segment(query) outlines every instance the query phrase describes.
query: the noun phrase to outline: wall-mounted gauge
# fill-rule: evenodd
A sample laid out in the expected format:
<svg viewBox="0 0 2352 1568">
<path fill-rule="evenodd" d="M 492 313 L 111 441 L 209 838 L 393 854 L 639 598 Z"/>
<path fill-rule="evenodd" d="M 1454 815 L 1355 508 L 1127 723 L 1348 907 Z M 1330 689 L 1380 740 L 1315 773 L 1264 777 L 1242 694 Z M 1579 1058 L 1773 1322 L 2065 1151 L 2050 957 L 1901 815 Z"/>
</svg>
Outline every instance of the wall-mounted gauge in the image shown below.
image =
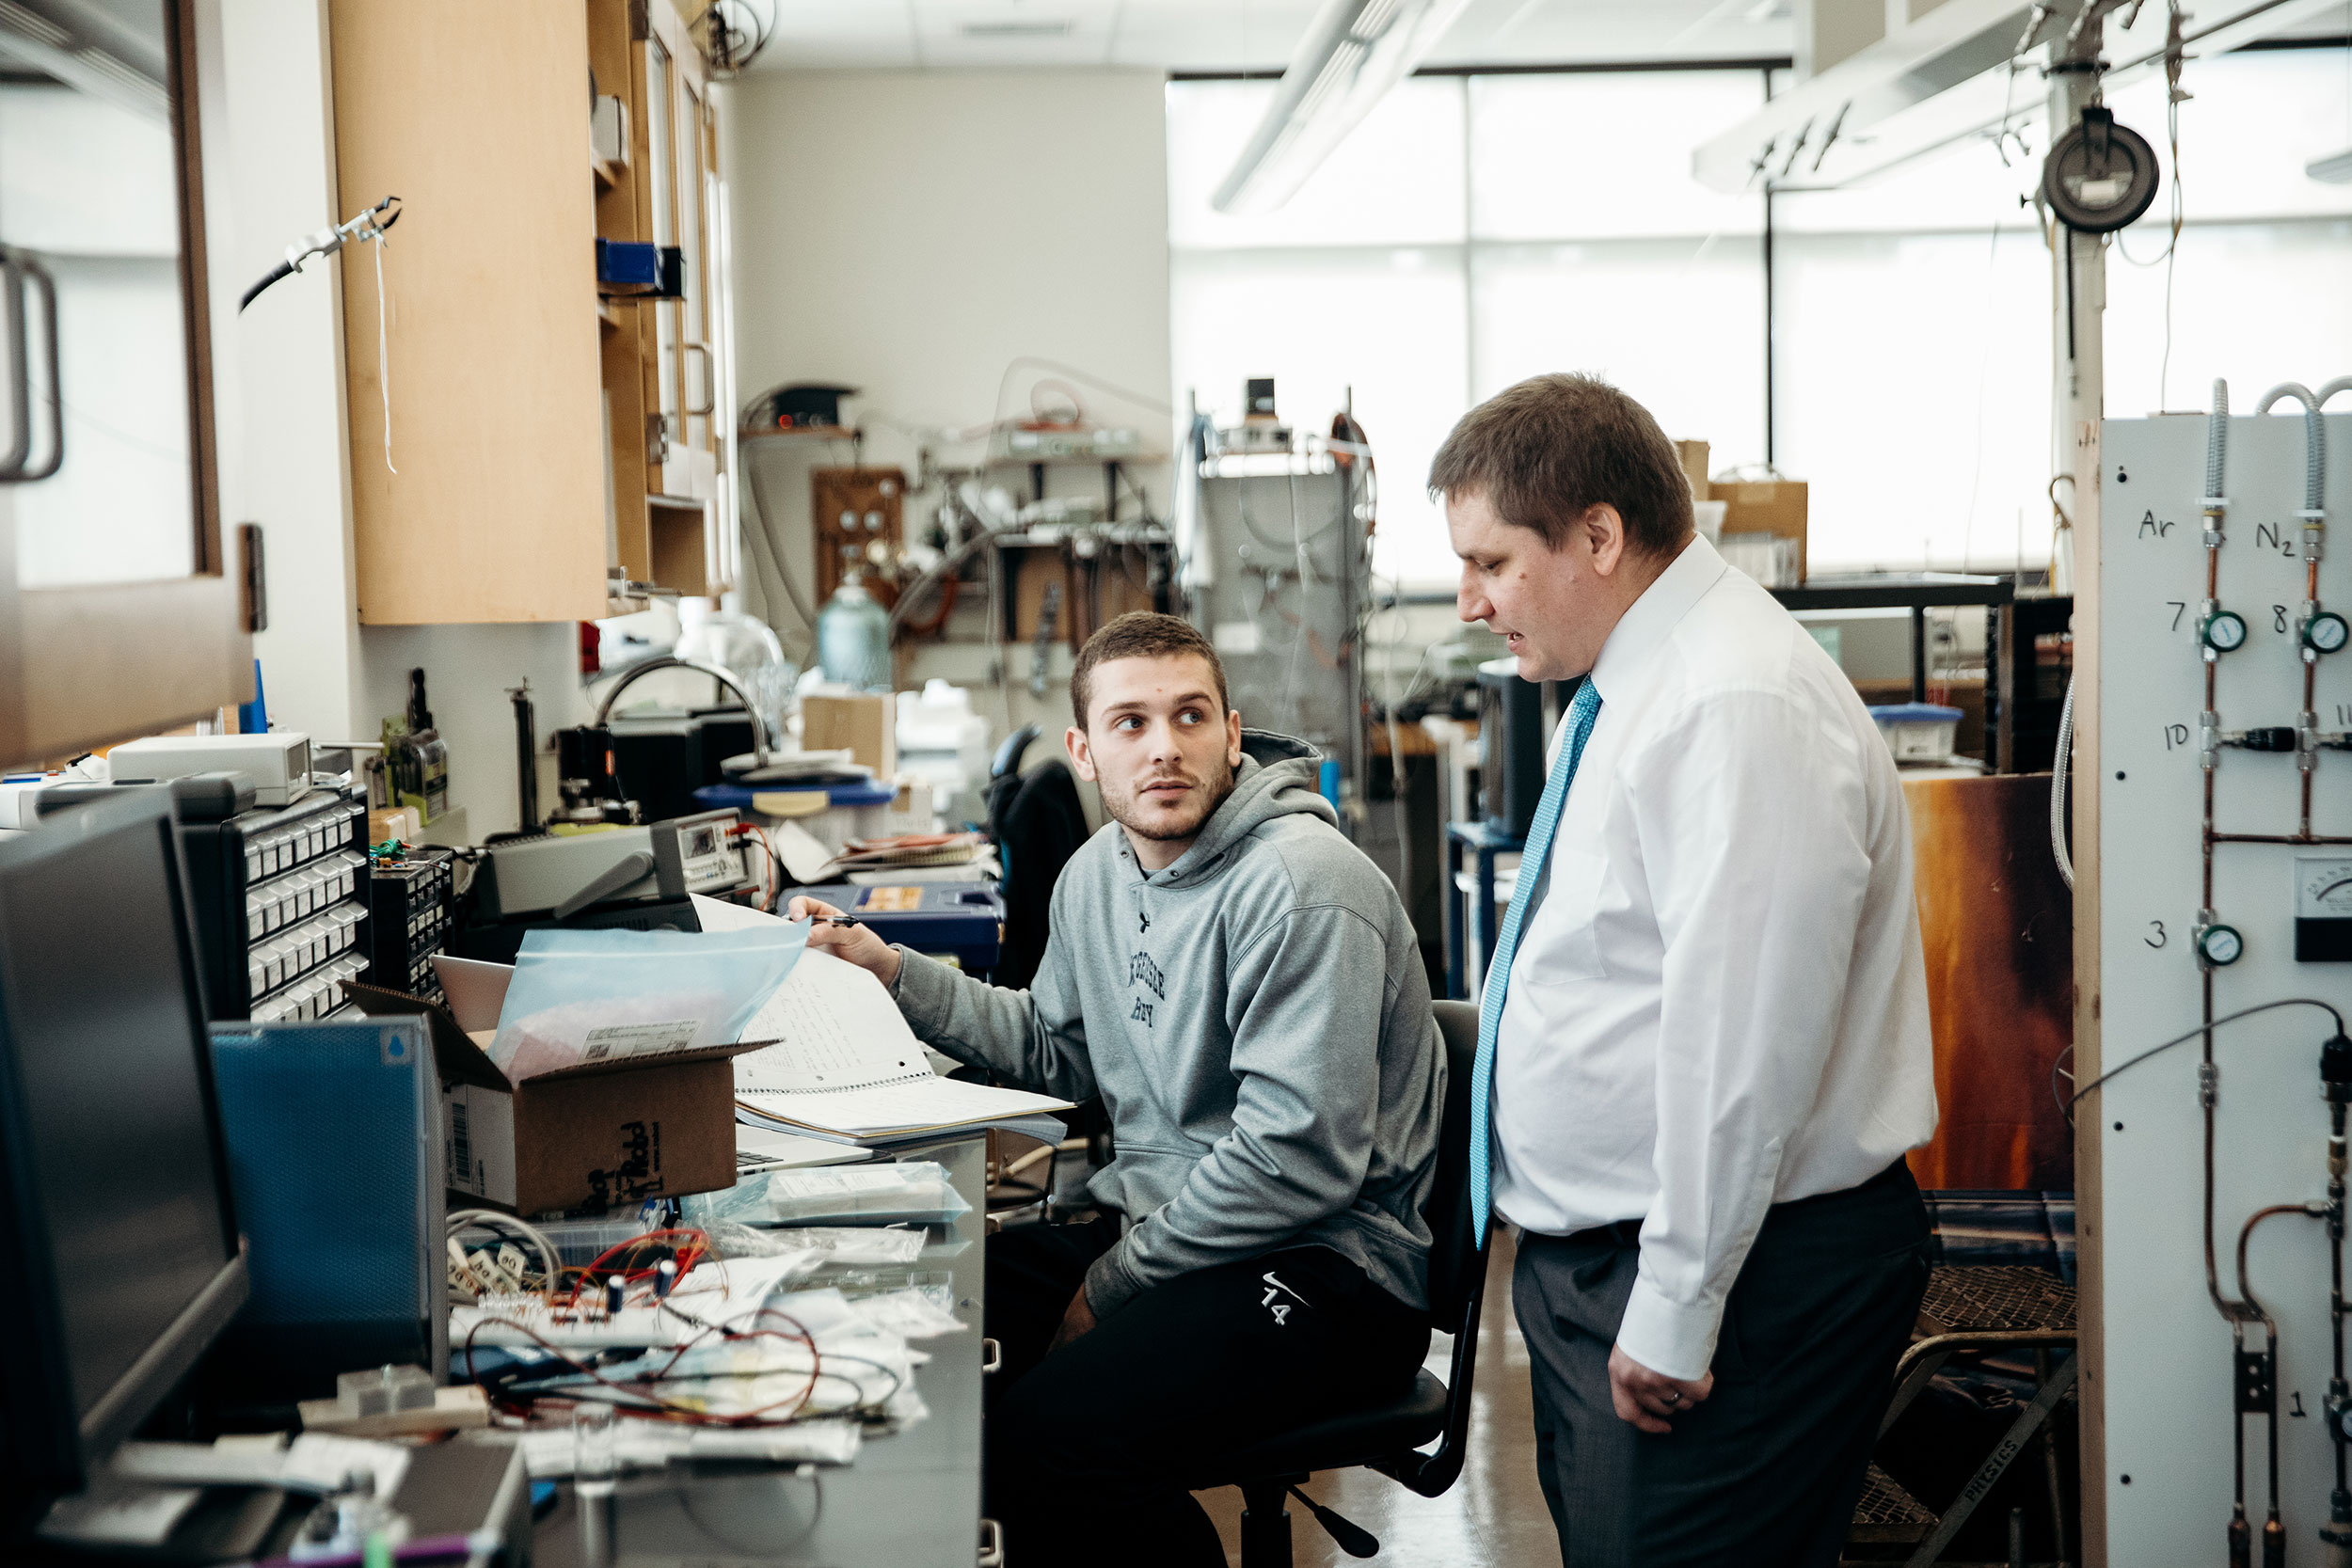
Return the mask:
<svg viewBox="0 0 2352 1568">
<path fill-rule="evenodd" d="M 2206 647 L 2217 652 L 2232 652 L 2244 645 L 2248 637 L 2248 627 L 2243 618 L 2233 612 L 2217 610 L 2200 625 L 2200 639 Z"/>
<path fill-rule="evenodd" d="M 2201 961 L 2209 967 L 2225 967 L 2237 961 L 2244 954 L 2244 941 L 2239 932 L 2230 926 L 2217 924 L 2203 927 L 2197 932 L 2195 942 L 2196 950 Z"/>
<path fill-rule="evenodd" d="M 2295 958 L 2300 962 L 2352 961 L 2352 859 L 2338 857 L 2296 858 Z"/>
<path fill-rule="evenodd" d="M 2319 653 L 2328 654 L 2342 650 L 2352 638 L 2352 629 L 2343 616 L 2330 611 L 2322 611 L 2312 617 L 2303 627 L 2302 639 L 2306 645 Z"/>
</svg>

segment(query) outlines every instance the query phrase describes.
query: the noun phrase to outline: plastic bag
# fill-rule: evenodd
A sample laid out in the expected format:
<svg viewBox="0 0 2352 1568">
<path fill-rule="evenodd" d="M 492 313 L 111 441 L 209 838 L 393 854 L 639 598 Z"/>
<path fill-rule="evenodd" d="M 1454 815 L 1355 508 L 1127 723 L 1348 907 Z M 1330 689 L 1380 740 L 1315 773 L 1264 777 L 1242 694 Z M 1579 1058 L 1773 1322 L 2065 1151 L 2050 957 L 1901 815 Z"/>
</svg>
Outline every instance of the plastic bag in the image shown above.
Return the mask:
<svg viewBox="0 0 2352 1568">
<path fill-rule="evenodd" d="M 787 978 L 805 945 L 809 926 L 781 923 L 723 932 L 537 929 L 524 935 L 489 1055 L 512 1083 L 580 1063 L 735 1042 L 766 998 Z"/>
<path fill-rule="evenodd" d="M 955 1190 L 944 1166 L 932 1161 L 779 1171 L 769 1172 L 767 1193 L 772 1220 L 792 1225 L 850 1222 L 870 1224 L 914 1223 L 948 1223 L 971 1208 Z"/>
</svg>

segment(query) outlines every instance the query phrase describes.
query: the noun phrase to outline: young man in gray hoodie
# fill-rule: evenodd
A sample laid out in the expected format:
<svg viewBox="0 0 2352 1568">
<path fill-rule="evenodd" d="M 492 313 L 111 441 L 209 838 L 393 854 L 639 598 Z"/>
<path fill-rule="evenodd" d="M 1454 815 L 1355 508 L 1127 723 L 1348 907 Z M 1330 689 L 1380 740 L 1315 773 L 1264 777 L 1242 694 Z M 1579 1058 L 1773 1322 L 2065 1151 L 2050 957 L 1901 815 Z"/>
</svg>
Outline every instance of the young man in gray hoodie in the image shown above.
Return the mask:
<svg viewBox="0 0 2352 1568">
<path fill-rule="evenodd" d="M 1446 1068 L 1414 933 L 1393 889 L 1342 832 L 1316 786 L 1317 753 L 1299 740 L 1242 729 L 1214 648 L 1191 625 L 1169 615 L 1126 614 L 1090 638 L 1073 669 L 1070 755 L 1113 818 L 1066 866 L 1053 894 L 1050 941 L 1030 990 L 994 989 L 854 927 L 818 926 L 811 942 L 866 966 L 891 987 L 914 1031 L 946 1054 L 1070 1100 L 1103 1097 L 1118 1152 L 1089 1188 L 1104 1216 L 1087 1225 L 1016 1227 L 989 1239 L 986 1328 L 1005 1355 L 988 1417 L 989 1507 L 1023 1563 L 1224 1564 L 1217 1533 L 1183 1481 L 1217 1471 L 1217 1459 L 1335 1405 L 1390 1396 L 1407 1384 L 1427 1350 L 1427 1230 L 1421 1213 L 1434 1171 Z M 792 917 L 838 911 L 795 898 Z"/>
</svg>

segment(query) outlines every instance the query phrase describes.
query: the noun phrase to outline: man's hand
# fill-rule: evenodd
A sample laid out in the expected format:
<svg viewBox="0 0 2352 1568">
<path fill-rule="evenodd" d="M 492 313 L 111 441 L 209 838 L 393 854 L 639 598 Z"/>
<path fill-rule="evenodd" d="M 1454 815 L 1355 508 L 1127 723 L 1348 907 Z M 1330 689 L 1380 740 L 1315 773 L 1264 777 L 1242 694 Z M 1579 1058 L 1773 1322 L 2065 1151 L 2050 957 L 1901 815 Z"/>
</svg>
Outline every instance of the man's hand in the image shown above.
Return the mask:
<svg viewBox="0 0 2352 1568">
<path fill-rule="evenodd" d="M 787 913 L 791 921 L 820 917 L 820 922 L 813 927 L 807 945 L 866 968 L 888 987 L 896 986 L 903 960 L 898 951 L 865 926 L 839 926 L 821 923 L 821 917 L 840 917 L 843 911 L 818 899 L 797 895 L 790 900 Z"/>
<path fill-rule="evenodd" d="M 1048 1354 L 1074 1340 L 1097 1325 L 1082 1285 L 1073 1298 L 1049 1347 Z"/>
<path fill-rule="evenodd" d="M 1714 1381 L 1711 1371 L 1694 1383 L 1673 1379 L 1640 1364 L 1620 1349 L 1613 1346 L 1609 1360 L 1609 1373 L 1615 1414 L 1644 1433 L 1661 1434 L 1671 1433 L 1671 1418 L 1684 1413 L 1708 1397 Z"/>
</svg>

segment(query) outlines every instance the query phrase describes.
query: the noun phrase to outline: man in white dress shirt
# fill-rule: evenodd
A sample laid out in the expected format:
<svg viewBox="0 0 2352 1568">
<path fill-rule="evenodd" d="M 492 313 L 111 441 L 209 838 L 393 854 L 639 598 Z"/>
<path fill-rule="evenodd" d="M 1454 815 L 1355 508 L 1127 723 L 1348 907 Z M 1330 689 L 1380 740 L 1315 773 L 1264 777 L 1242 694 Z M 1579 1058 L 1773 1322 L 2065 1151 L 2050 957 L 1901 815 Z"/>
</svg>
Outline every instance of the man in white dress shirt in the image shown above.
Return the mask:
<svg viewBox="0 0 2352 1568">
<path fill-rule="evenodd" d="M 1486 988 L 1471 1180 L 1474 1209 L 1521 1227 L 1514 1301 L 1534 1365 L 1539 1471 L 1568 1568 L 1836 1563 L 1926 1278 L 1927 1217 L 1902 1157 L 1935 1128 L 1931 1037 L 1906 807 L 1888 751 L 1840 669 L 1774 599 L 1694 534 L 1690 490 L 1673 448 L 1646 409 L 1597 379 L 1551 374 L 1517 385 L 1464 417 L 1430 471 L 1462 568 L 1458 612 L 1505 636 L 1523 679 L 1581 682 L 1555 737 L 1549 777 Z"/>
</svg>

